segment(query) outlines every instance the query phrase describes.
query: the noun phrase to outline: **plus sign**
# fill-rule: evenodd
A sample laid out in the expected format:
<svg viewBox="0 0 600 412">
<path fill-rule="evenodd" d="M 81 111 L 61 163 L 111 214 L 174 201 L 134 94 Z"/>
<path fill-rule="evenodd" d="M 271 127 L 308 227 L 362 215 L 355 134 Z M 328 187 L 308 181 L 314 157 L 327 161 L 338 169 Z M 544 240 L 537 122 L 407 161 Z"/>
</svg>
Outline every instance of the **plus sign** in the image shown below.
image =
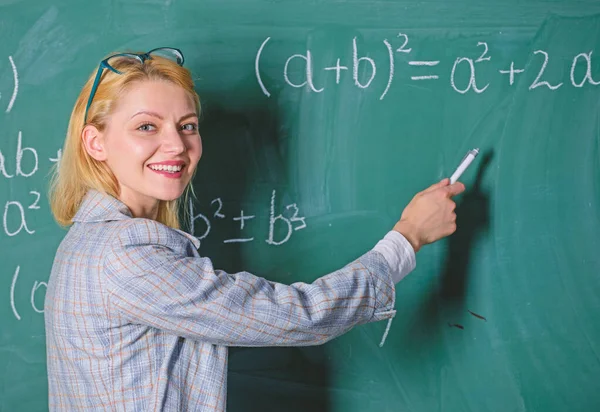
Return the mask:
<svg viewBox="0 0 600 412">
<path fill-rule="evenodd" d="M 518 74 L 524 72 L 524 69 L 514 69 L 514 62 L 511 62 L 510 69 L 511 70 L 500 70 L 498 71 L 502 74 L 509 74 L 509 85 L 513 86 L 514 82 L 514 77 L 515 73 Z"/>
<path fill-rule="evenodd" d="M 338 57 L 336 64 L 336 66 L 330 67 L 325 68 L 324 70 L 335 70 L 336 72 L 336 84 L 339 84 L 340 78 L 340 71 L 343 70 L 348 70 L 348 67 L 344 66 L 340 66 L 340 60 Z"/>
<path fill-rule="evenodd" d="M 240 230 L 243 230 L 245 225 L 245 220 L 253 219 L 255 216 L 253 215 L 245 216 L 243 210 L 240 211 L 240 216 L 238 217 L 234 217 L 233 220 L 236 221 L 240 221 L 241 225 Z M 243 238 L 227 239 L 222 242 L 225 243 L 238 243 L 249 242 L 255 239 L 252 237 L 248 238 Z"/>
<path fill-rule="evenodd" d="M 246 216 L 245 217 L 244 212 L 242 209 L 240 212 L 240 216 L 238 217 L 234 217 L 233 220 L 236 221 L 241 221 L 241 229 L 244 229 L 244 224 L 245 220 L 247 220 L 255 218 L 255 216 L 254 215 Z"/>
</svg>

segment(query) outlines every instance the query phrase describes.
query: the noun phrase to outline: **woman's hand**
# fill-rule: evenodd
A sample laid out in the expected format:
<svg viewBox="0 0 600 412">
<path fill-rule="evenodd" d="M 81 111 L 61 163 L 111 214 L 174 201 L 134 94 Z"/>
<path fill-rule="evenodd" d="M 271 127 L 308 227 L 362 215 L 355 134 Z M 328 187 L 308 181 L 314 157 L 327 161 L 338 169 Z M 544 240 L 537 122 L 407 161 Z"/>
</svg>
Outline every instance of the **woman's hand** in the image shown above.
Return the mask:
<svg viewBox="0 0 600 412">
<path fill-rule="evenodd" d="M 394 227 L 396 231 L 400 232 L 411 244 L 416 252 L 424 245 L 432 243 L 455 232 L 456 226 L 455 202 L 450 198 L 465 191 L 465 186 L 459 182 L 449 185 L 449 178 L 445 179 L 416 194 L 403 211 L 400 219 Z"/>
</svg>

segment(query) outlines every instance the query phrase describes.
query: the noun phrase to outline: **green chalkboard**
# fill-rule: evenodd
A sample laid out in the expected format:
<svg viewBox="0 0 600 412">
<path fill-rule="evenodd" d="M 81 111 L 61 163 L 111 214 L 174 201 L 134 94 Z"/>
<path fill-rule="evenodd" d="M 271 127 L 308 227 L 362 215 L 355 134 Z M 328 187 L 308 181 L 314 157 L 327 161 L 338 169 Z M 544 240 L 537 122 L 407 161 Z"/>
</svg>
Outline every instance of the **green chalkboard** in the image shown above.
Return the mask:
<svg viewBox="0 0 600 412">
<path fill-rule="evenodd" d="M 43 299 L 54 253 L 65 232 L 53 222 L 46 197 L 50 168 L 58 159 L 71 108 L 83 82 L 106 53 L 123 49 L 146 50 L 163 45 L 181 48 L 194 75 L 203 106 L 204 155 L 194 184 L 198 198 L 188 205 L 194 219 L 185 223 L 202 242 L 200 252 L 228 271 L 246 270 L 285 283 L 314 280 L 365 252 L 393 226 L 403 207 L 418 190 L 451 173 L 467 150 L 478 147 L 482 153 L 462 178 L 468 190 L 458 198 L 458 232 L 418 253 L 416 270 L 397 287 L 397 315 L 385 346 L 377 347 L 386 324 L 363 325 L 321 347 L 232 349 L 230 355 L 228 411 L 600 411 L 600 47 L 600 4 L 596 1 L 318 1 L 106 1 L 0 1 L 0 301 L 0 411 L 47 411 Z"/>
</svg>

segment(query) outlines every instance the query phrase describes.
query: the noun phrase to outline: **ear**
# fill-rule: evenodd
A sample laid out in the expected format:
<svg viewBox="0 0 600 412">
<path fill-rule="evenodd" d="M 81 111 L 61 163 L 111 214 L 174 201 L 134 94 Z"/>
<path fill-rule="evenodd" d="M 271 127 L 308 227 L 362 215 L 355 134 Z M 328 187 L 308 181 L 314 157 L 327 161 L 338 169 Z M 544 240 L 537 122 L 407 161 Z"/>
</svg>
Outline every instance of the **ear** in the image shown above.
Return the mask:
<svg viewBox="0 0 600 412">
<path fill-rule="evenodd" d="M 82 135 L 82 141 L 86 151 L 91 157 L 98 161 L 105 161 L 107 158 L 105 147 L 104 135 L 93 125 L 86 125 L 83 130 Z"/>
</svg>

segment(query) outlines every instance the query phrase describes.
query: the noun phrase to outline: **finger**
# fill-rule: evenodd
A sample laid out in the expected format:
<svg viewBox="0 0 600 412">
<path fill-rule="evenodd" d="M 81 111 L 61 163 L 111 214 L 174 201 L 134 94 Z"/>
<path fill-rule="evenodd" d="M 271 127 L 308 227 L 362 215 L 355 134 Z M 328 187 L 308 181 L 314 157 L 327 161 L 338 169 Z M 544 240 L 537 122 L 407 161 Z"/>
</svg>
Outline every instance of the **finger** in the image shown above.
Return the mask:
<svg viewBox="0 0 600 412">
<path fill-rule="evenodd" d="M 456 232 L 457 228 L 457 227 L 456 223 L 452 223 L 449 227 L 449 235 L 450 235 Z"/>
<path fill-rule="evenodd" d="M 423 191 L 423 193 L 427 193 L 432 191 L 443 187 L 448 186 L 450 180 L 448 179 L 450 178 L 445 178 L 440 181 L 432 185 Z"/>
<path fill-rule="evenodd" d="M 464 184 L 460 183 L 461 182 L 456 182 L 456 183 L 446 186 L 445 189 L 450 198 L 463 192 L 464 192 L 465 188 Z"/>
</svg>

